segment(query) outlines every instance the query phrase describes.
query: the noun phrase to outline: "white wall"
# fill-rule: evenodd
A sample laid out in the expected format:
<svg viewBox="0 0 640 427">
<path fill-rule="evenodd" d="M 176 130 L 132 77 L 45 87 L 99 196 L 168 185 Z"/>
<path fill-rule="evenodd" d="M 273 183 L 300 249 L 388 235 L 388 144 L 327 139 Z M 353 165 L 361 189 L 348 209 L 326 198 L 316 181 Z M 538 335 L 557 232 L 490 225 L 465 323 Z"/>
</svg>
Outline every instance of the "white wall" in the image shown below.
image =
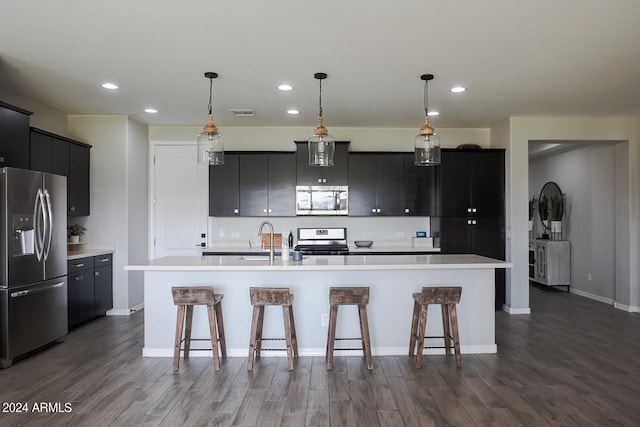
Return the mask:
<svg viewBox="0 0 640 427">
<path fill-rule="evenodd" d="M 142 302 L 142 282 L 140 277 L 135 275 L 130 276 L 123 268 L 131 259 L 138 260 L 147 259 L 146 245 L 132 240 L 138 238 L 146 239 L 146 226 L 147 222 L 146 203 L 148 199 L 147 184 L 147 143 L 146 126 L 134 123 L 126 116 L 108 116 L 70 115 L 69 120 L 69 131 L 75 137 L 90 142 L 93 146 L 91 156 L 91 215 L 86 218 L 86 240 L 98 245 L 105 245 L 115 249 L 113 260 L 113 281 L 114 313 L 124 314 Z"/>
<path fill-rule="evenodd" d="M 563 239 L 571 241 L 571 288 L 612 303 L 615 299 L 615 245 L 616 161 L 615 146 L 610 144 L 590 144 L 571 151 L 531 161 L 529 165 L 529 199 L 533 196 L 538 198 L 543 185 L 550 181 L 556 182 L 566 197 L 566 203 L 563 227 Z M 540 223 L 536 215 L 536 235 L 542 233 Z M 592 281 L 586 280 L 590 273 Z"/>
</svg>

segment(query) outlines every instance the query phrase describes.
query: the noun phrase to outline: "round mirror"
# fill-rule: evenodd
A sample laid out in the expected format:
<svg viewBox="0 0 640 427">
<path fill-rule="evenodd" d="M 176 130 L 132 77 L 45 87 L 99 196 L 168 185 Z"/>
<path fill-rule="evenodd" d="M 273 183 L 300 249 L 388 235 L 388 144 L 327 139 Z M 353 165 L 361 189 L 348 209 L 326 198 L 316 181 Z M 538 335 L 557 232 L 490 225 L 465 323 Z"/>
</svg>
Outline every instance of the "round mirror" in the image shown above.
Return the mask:
<svg viewBox="0 0 640 427">
<path fill-rule="evenodd" d="M 538 208 L 540 220 L 545 230 L 551 230 L 551 220 L 562 220 L 564 208 L 564 197 L 558 185 L 554 182 L 547 182 L 543 187 L 540 193 L 538 201 Z"/>
</svg>

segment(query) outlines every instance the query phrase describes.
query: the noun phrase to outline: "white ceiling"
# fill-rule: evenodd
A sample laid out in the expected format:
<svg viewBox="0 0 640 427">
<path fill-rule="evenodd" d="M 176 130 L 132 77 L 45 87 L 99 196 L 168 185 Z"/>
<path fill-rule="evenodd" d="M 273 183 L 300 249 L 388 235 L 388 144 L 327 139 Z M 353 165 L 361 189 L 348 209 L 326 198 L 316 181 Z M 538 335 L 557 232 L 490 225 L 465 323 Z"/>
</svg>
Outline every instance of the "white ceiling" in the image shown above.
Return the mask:
<svg viewBox="0 0 640 427">
<path fill-rule="evenodd" d="M 430 108 L 442 114 L 431 121 L 435 127 L 488 127 L 512 116 L 640 115 L 640 2 L 636 0 L 539 0 L 535 1 L 477 0 L 430 1 L 426 0 L 326 0 L 320 1 L 298 0 L 117 0 L 105 1 L 73 0 L 53 1 L 23 0 L 11 2 L 0 11 L 0 87 L 71 114 L 128 114 L 152 125 L 205 125 L 209 84 L 202 73 L 213 70 L 221 75 L 214 83 L 214 116 L 223 134 L 225 126 L 306 126 L 313 130 L 318 108 L 318 82 L 312 77 L 316 71 L 329 74 L 323 85 L 323 104 L 326 127 L 420 127 L 423 118 L 421 73 L 436 74 L 429 86 Z M 237 118 L 227 110 L 235 108 L 254 109 L 254 117 Z M 114 81 L 121 89 L 111 92 L 99 88 L 103 81 Z M 280 92 L 275 87 L 283 81 L 296 86 L 293 92 Z M 470 88 L 464 94 L 452 94 L 447 90 L 456 84 Z M 155 116 L 142 112 L 147 105 L 160 111 Z M 300 116 L 285 115 L 287 108 L 299 108 Z"/>
</svg>

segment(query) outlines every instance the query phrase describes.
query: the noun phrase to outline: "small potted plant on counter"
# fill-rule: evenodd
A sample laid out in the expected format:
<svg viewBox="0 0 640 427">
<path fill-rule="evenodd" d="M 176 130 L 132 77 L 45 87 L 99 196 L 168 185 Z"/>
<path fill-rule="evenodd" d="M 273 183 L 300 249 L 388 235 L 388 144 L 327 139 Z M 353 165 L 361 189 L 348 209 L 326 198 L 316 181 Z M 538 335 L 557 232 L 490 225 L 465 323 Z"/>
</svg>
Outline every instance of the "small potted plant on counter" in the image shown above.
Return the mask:
<svg viewBox="0 0 640 427">
<path fill-rule="evenodd" d="M 80 236 L 84 235 L 85 230 L 87 229 L 83 226 L 78 224 L 74 224 L 72 225 L 68 225 L 67 230 L 68 239 L 69 243 L 75 244 L 79 243 L 80 240 Z"/>
</svg>

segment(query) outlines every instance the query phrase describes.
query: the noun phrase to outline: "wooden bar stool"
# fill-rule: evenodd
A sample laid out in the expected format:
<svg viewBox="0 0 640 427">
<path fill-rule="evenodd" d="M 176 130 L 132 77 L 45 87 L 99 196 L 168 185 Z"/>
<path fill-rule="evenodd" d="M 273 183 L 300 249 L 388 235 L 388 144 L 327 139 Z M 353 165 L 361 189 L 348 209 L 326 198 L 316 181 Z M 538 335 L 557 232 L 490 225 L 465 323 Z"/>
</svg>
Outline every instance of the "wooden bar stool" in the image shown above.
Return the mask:
<svg viewBox="0 0 640 427">
<path fill-rule="evenodd" d="M 207 351 L 210 349 L 190 349 L 191 341 L 209 341 L 209 339 L 199 339 L 191 338 L 191 334 L 193 311 L 194 305 L 206 305 L 208 314 L 211 346 L 211 350 L 213 354 L 213 362 L 215 370 L 220 370 L 220 364 L 218 350 L 218 341 L 222 357 L 226 357 L 226 347 L 221 302 L 223 298 L 222 294 L 215 294 L 213 287 L 197 287 L 186 286 L 184 287 L 172 287 L 172 292 L 174 303 L 178 306 L 174 352 L 173 367 L 173 372 L 178 372 L 179 368 L 180 353 L 183 341 L 185 346 L 183 350 L 185 359 L 189 358 L 189 351 Z M 183 336 L 183 325 L 184 327 L 184 339 Z"/>
<path fill-rule="evenodd" d="M 460 300 L 462 289 L 461 287 L 423 287 L 421 293 L 413 293 L 414 304 L 409 351 L 409 356 L 413 356 L 417 345 L 419 349 L 416 358 L 416 368 L 420 368 L 422 363 L 423 348 L 444 348 L 447 355 L 452 353 L 449 351 L 454 348 L 457 368 L 461 368 L 461 360 L 456 305 Z M 429 304 L 439 304 L 442 310 L 443 326 L 443 336 L 426 336 L 426 331 L 428 307 Z M 444 338 L 444 346 L 424 346 L 424 338 Z"/>
<path fill-rule="evenodd" d="M 262 348 L 262 340 L 286 340 L 286 348 L 288 359 L 288 369 L 293 371 L 293 361 L 294 357 L 298 357 L 298 349 L 292 303 L 294 300 L 289 288 L 272 288 L 250 287 L 250 299 L 253 306 L 253 313 L 250 337 L 249 354 L 247 364 L 247 370 L 252 371 L 255 357 L 259 358 L 262 350 L 283 350 L 280 348 Z M 282 306 L 284 323 L 285 338 L 262 338 L 265 305 L 277 305 Z"/>
<path fill-rule="evenodd" d="M 327 365 L 327 370 L 332 370 L 334 350 L 362 350 L 366 359 L 368 369 L 372 371 L 373 367 L 367 312 L 367 305 L 369 301 L 370 287 L 331 287 L 329 292 L 330 308 L 330 313 L 326 353 Z M 341 305 L 357 305 L 359 317 L 361 334 L 360 338 L 335 338 L 338 308 Z M 359 348 L 335 348 L 335 340 L 361 340 L 363 346 Z"/>
</svg>

